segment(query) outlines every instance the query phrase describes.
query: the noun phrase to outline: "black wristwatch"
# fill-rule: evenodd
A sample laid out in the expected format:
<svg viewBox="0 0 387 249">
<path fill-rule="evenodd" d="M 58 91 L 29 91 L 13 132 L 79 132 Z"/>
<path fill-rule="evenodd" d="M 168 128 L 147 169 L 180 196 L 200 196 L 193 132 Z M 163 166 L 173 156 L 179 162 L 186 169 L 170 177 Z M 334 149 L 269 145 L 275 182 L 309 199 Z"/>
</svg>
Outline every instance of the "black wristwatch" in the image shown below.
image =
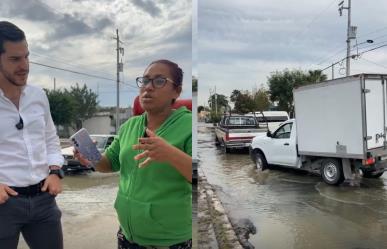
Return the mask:
<svg viewBox="0 0 387 249">
<path fill-rule="evenodd" d="M 61 169 L 52 169 L 54 170 L 50 170 L 49 172 L 50 176 L 51 174 L 55 174 L 61 179 L 65 178 L 64 177 L 64 171 Z"/>
</svg>

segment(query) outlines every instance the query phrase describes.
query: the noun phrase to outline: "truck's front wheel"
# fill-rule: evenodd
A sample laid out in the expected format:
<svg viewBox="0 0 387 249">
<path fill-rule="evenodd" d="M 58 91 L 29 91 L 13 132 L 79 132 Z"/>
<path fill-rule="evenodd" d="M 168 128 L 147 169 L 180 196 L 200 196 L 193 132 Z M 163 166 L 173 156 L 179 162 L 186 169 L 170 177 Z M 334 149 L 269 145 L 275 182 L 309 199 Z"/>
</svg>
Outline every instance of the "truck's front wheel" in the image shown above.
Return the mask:
<svg viewBox="0 0 387 249">
<path fill-rule="evenodd" d="M 257 169 L 260 170 L 264 170 L 268 168 L 268 165 L 265 157 L 262 152 L 258 151 L 256 151 L 254 152 L 255 158 L 255 164 Z"/>
<path fill-rule="evenodd" d="M 339 160 L 335 159 L 331 158 L 333 159 L 327 159 L 323 160 L 321 170 L 321 175 L 325 183 L 332 185 L 337 185 L 341 184 L 344 180 L 344 176 L 342 166 Z"/>
</svg>

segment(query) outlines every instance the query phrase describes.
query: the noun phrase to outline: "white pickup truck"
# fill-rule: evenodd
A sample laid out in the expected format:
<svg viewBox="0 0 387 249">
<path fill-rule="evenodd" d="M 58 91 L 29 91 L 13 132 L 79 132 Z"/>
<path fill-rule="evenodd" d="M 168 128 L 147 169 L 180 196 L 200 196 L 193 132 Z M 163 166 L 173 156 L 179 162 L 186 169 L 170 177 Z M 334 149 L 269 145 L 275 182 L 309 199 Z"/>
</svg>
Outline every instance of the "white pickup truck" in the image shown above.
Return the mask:
<svg viewBox="0 0 387 249">
<path fill-rule="evenodd" d="M 295 104 L 295 111 L 297 122 L 293 119 L 285 122 L 273 133 L 261 134 L 253 139 L 250 149 L 250 154 L 257 168 L 264 170 L 272 164 L 316 172 L 320 172 L 323 179 L 327 184 L 338 185 L 346 179 L 352 179 L 355 172 L 360 169 L 365 177 L 375 178 L 380 177 L 387 168 L 387 145 L 386 138 L 387 124 L 386 97 L 387 93 L 386 89 L 387 75 L 375 74 L 362 74 L 333 80 L 318 84 L 301 87 L 293 91 Z"/>
</svg>

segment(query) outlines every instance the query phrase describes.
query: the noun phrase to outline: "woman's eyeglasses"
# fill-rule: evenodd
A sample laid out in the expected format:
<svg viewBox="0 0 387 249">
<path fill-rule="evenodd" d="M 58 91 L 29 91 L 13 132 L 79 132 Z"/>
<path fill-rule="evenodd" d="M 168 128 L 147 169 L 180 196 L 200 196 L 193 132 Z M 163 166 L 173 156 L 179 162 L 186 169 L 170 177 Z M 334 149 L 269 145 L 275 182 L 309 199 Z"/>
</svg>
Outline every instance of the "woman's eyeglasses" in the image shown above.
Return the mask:
<svg viewBox="0 0 387 249">
<path fill-rule="evenodd" d="M 154 88 L 161 88 L 165 86 L 167 82 L 168 81 L 173 82 L 171 83 L 175 84 L 175 82 L 168 78 L 162 77 L 157 77 L 153 79 L 146 77 L 137 77 L 136 80 L 137 86 L 140 88 L 142 88 L 146 86 L 151 83 Z"/>
</svg>

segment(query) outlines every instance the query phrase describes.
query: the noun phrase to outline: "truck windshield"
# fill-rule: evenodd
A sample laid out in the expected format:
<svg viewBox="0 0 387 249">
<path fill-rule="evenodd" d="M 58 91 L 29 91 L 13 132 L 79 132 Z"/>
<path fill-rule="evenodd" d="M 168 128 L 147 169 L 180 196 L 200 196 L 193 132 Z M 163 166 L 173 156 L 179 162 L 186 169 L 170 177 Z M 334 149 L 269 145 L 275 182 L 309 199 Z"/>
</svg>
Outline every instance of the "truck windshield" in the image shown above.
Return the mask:
<svg viewBox="0 0 387 249">
<path fill-rule="evenodd" d="M 253 117 L 230 117 L 228 121 L 228 124 L 231 125 L 255 125 L 255 121 Z"/>
</svg>

